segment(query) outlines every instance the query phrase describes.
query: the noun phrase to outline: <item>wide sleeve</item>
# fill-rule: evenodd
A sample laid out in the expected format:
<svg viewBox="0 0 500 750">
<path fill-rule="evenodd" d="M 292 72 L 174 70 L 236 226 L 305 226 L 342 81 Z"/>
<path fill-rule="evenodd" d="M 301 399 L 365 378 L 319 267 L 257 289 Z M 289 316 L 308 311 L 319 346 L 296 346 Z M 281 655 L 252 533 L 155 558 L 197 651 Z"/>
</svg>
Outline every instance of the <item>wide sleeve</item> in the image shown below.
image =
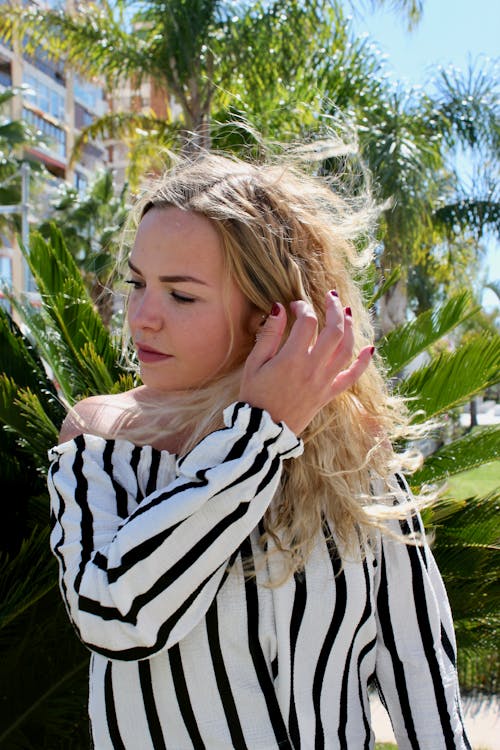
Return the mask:
<svg viewBox="0 0 500 750">
<path fill-rule="evenodd" d="M 407 520 L 395 523 L 394 531 L 408 535 L 417 533 L 421 540 L 421 545 L 407 545 L 384 534 L 378 561 L 377 624 L 378 628 L 377 645 L 376 680 L 381 699 L 388 711 L 399 748 L 405 750 L 465 750 L 470 748 L 462 718 L 456 663 L 456 648 L 452 617 L 444 585 L 433 556 L 426 541 L 419 513 L 412 513 Z M 402 477 L 398 475 L 399 501 L 403 503 L 408 499 L 409 491 Z"/>
<path fill-rule="evenodd" d="M 118 491 L 124 488 L 104 459 L 92 436 L 81 436 L 52 450 L 48 482 L 51 499 L 51 547 L 59 563 L 61 591 L 70 617 L 80 638 L 90 649 L 115 659 L 131 660 L 146 658 L 178 642 L 200 622 L 214 598 L 226 574 L 231 557 L 262 517 L 277 488 L 283 460 L 301 454 L 302 442 L 283 424 L 274 423 L 268 413 L 238 402 L 224 411 L 225 429 L 211 433 L 176 463 L 175 478 L 166 486 L 146 495 L 129 515 L 119 512 Z"/>
</svg>

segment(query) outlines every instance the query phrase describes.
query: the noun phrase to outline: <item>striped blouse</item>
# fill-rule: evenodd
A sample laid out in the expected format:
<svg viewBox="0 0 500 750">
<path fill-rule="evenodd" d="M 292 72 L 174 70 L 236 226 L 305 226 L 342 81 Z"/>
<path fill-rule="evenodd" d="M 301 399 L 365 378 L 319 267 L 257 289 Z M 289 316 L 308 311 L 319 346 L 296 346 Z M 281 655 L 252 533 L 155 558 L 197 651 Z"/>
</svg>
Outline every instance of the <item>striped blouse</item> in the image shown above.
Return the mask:
<svg viewBox="0 0 500 750">
<path fill-rule="evenodd" d="M 182 459 L 149 446 L 139 447 L 127 441 L 82 435 L 51 450 L 49 485 L 52 503 L 52 549 L 59 562 L 61 591 L 70 618 L 82 642 L 91 650 L 89 711 L 95 750 L 230 750 L 336 750 L 362 750 L 374 747 L 367 686 L 374 682 L 388 710 L 400 748 L 443 749 L 470 747 L 462 723 L 455 662 L 453 627 L 444 587 L 428 547 L 407 546 L 384 536 L 358 560 L 340 560 L 327 522 L 303 571 L 278 587 L 266 586 L 278 573 L 279 555 L 261 556 L 259 524 L 277 489 L 283 460 L 300 455 L 303 445 L 284 424 L 275 424 L 267 413 L 239 402 L 224 411 L 225 429 L 210 434 Z M 245 561 L 255 558 L 257 576 L 244 576 Z M 417 519 L 401 524 L 408 533 Z M 407 490 L 399 477 L 401 502 Z"/>
</svg>

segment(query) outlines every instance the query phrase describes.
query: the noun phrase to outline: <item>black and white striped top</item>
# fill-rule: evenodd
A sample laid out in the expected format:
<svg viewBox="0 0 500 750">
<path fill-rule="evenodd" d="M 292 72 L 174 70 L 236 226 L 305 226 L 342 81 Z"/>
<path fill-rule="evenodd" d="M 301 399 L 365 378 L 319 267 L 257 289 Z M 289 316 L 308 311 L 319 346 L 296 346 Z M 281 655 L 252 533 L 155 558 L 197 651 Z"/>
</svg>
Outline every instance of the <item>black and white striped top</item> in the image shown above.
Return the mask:
<svg viewBox="0 0 500 750">
<path fill-rule="evenodd" d="M 240 403 L 224 411 L 226 428 L 208 436 L 182 459 L 149 447 L 84 434 L 51 450 L 49 485 L 52 502 L 52 548 L 60 564 L 60 585 L 67 609 L 79 637 L 92 650 L 89 705 L 94 746 L 97 750 L 201 750 L 276 750 L 362 750 L 373 747 L 367 684 L 374 680 L 389 711 L 400 748 L 440 749 L 469 748 L 461 718 L 455 665 L 453 628 L 445 591 L 428 547 L 407 546 L 386 537 L 360 560 L 339 562 L 327 523 L 303 572 L 277 588 L 264 585 L 278 573 L 279 555 L 271 555 L 263 562 L 258 542 L 260 521 L 276 490 L 283 460 L 301 454 L 302 444 L 285 426 L 273 422 L 267 413 Z M 257 558 L 257 578 L 244 577 L 244 559 Z"/>
</svg>

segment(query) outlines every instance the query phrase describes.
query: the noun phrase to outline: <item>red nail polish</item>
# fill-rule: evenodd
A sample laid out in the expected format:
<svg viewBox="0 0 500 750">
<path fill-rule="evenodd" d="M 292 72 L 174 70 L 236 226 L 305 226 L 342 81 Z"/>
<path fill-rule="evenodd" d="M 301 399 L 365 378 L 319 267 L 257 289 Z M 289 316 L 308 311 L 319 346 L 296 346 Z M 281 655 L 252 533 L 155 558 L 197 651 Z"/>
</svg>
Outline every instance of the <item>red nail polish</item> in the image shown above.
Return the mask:
<svg viewBox="0 0 500 750">
<path fill-rule="evenodd" d="M 338 294 L 336 290 L 330 290 L 329 294 L 330 293 L 333 296 L 338 298 Z"/>
<path fill-rule="evenodd" d="M 278 316 L 280 312 L 280 306 L 275 302 L 272 307 L 271 310 L 270 315 L 274 317 Z"/>
<path fill-rule="evenodd" d="M 370 350 L 370 355 L 374 355 L 373 354 L 375 350 L 375 347 L 373 346 L 371 346 L 369 352 Z"/>
<path fill-rule="evenodd" d="M 352 314 L 351 309 L 349 306 L 345 308 L 345 314 L 348 316 L 352 317 Z"/>
</svg>

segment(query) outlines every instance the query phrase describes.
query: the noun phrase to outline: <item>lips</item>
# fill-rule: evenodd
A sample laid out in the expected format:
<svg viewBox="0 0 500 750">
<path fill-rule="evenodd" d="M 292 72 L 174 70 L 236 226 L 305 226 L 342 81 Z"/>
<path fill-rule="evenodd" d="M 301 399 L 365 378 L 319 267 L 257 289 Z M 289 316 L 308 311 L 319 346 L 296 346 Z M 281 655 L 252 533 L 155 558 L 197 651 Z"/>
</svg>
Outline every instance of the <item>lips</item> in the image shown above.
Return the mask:
<svg viewBox="0 0 500 750">
<path fill-rule="evenodd" d="M 160 361 L 164 361 L 172 356 L 171 355 L 166 354 L 155 349 L 147 345 L 136 343 L 137 349 L 137 354 L 140 361 L 146 363 L 151 363 Z"/>
</svg>

